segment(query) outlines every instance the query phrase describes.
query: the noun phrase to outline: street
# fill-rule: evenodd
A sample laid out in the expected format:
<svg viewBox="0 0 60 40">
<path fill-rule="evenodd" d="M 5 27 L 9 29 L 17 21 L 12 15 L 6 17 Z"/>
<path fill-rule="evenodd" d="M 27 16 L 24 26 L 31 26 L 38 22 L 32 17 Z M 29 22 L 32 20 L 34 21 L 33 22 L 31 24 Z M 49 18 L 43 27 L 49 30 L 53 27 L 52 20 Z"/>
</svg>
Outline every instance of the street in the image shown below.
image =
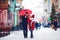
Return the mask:
<svg viewBox="0 0 60 40">
<path fill-rule="evenodd" d="M 60 0 L 0 0 L 0 40 L 60 40 Z M 30 31 L 29 29 L 28 32 L 28 38 L 25 37 L 27 37 L 26 33 L 27 35 L 27 27 L 29 27 Z M 31 39 L 30 36 L 30 32 L 31 30 Z M 40 29 L 37 29 L 38 28 L 36 27 L 40 27 Z M 32 30 L 33 32 L 33 37 L 32 34 Z M 56 28 L 58 28 L 57 31 L 56 30 Z M 54 27 L 55 29 L 55 30 L 53 29 Z M 44 28 L 47 27 L 49 28 Z M 24 30 L 19 30 L 22 29 Z M 24 32 L 24 37 L 23 35 Z M 37 28 L 35 29 L 33 28 Z"/>
<path fill-rule="evenodd" d="M 30 38 L 30 31 L 28 31 L 28 38 L 24 39 L 23 35 L 23 31 L 22 30 L 16 31 L 11 32 L 11 34 L 5 37 L 0 38 L 0 40 L 60 40 L 60 29 L 58 27 L 57 31 L 55 31 L 50 28 L 43 28 L 36 30 L 35 28 L 33 35 L 34 33 L 34 37 L 32 38 Z"/>
</svg>

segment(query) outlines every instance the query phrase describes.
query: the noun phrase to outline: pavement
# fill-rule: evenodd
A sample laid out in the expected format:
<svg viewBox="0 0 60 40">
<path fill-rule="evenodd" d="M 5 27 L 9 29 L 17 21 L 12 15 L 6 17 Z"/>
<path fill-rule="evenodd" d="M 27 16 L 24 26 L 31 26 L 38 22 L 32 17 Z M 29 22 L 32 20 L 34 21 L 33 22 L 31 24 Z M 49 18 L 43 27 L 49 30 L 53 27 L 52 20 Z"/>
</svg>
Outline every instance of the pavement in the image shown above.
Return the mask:
<svg viewBox="0 0 60 40">
<path fill-rule="evenodd" d="M 22 30 L 16 31 L 11 31 L 10 35 L 0 38 L 0 40 L 60 40 L 60 28 L 57 29 L 57 31 L 52 30 L 54 29 L 48 28 L 43 28 L 36 30 L 36 28 L 33 32 L 34 36 L 33 38 L 30 38 L 30 31 L 28 31 L 28 38 L 24 39 L 23 35 L 23 31 Z"/>
</svg>

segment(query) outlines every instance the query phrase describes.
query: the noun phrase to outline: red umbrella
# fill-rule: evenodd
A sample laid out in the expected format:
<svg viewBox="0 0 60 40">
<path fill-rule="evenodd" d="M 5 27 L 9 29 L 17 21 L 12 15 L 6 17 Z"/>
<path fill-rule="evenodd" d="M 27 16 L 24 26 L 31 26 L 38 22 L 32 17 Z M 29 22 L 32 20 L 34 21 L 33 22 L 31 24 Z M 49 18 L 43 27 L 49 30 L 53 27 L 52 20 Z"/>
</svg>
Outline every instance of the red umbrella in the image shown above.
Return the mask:
<svg viewBox="0 0 60 40">
<path fill-rule="evenodd" d="M 24 10 L 20 10 L 19 13 L 21 16 L 25 15 L 26 12 L 28 12 L 28 14 L 32 14 L 32 11 L 28 9 L 22 9 Z"/>
</svg>

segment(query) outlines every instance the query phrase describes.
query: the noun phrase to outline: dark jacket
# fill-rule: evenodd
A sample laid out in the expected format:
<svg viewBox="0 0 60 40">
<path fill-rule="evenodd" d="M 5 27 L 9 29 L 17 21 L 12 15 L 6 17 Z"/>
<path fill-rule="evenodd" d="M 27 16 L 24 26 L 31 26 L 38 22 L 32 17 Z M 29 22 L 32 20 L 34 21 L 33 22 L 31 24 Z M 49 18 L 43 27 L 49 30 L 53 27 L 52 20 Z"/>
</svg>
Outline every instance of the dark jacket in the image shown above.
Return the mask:
<svg viewBox="0 0 60 40">
<path fill-rule="evenodd" d="M 28 24 L 27 19 L 29 18 L 25 17 L 25 16 L 26 15 L 22 16 L 22 25 L 24 29 L 27 29 L 27 22 Z"/>
</svg>

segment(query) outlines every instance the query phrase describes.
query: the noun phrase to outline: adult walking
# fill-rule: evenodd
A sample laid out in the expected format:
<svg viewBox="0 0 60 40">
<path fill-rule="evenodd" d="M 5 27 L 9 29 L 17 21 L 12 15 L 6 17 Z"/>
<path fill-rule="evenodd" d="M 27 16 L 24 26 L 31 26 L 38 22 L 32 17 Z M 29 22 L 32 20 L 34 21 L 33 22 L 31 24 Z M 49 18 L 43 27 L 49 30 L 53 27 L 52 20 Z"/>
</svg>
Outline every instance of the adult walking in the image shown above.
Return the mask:
<svg viewBox="0 0 60 40">
<path fill-rule="evenodd" d="M 28 32 L 28 26 L 27 28 L 28 22 L 28 17 L 31 13 L 32 15 L 32 11 L 28 9 L 22 9 L 24 10 L 20 10 L 19 12 L 22 17 L 22 22 L 23 32 L 24 38 L 27 38 Z"/>
<path fill-rule="evenodd" d="M 34 24 L 34 16 L 33 14 L 31 20 L 29 16 L 28 21 L 28 22 L 30 33 L 30 38 L 33 38 L 33 34 L 34 26 L 35 22 Z"/>
<path fill-rule="evenodd" d="M 27 26 L 28 22 L 27 21 L 28 17 L 28 13 L 27 11 L 23 17 L 22 15 L 22 22 L 23 32 L 24 38 L 27 38 L 28 31 Z"/>
</svg>

